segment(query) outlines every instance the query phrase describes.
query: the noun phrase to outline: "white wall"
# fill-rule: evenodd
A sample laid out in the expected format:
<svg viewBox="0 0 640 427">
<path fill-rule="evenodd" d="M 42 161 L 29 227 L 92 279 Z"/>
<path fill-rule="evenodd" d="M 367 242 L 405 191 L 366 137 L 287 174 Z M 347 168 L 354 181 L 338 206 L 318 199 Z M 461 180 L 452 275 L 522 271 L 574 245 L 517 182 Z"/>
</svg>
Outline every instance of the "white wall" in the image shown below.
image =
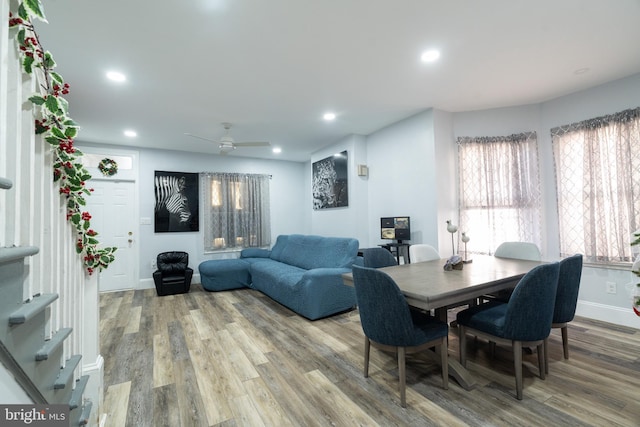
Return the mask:
<svg viewBox="0 0 640 427">
<path fill-rule="evenodd" d="M 272 243 L 279 234 L 309 233 L 308 225 L 309 207 L 299 202 L 304 199 L 305 189 L 301 184 L 307 171 L 304 163 L 270 160 L 250 159 L 241 157 L 209 155 L 172 151 L 141 149 L 139 158 L 140 170 L 139 180 L 140 208 L 140 216 L 153 218 L 155 198 L 153 187 L 154 171 L 201 172 L 224 172 L 266 174 L 273 175 L 270 184 L 271 208 L 271 223 Z M 152 225 L 141 225 L 140 232 L 141 245 L 140 254 L 140 269 L 141 281 L 152 278 L 151 261 L 161 252 L 171 250 L 184 250 L 190 254 L 190 265 L 197 271 L 197 265 L 204 260 L 226 257 L 237 257 L 237 253 L 211 254 L 204 254 L 202 225 L 200 232 L 178 233 L 155 233 Z"/>
<path fill-rule="evenodd" d="M 139 207 L 138 211 L 140 218 L 153 218 L 155 201 L 154 186 L 154 171 L 195 172 L 223 172 L 265 174 L 272 175 L 270 186 L 271 210 L 270 209 L 272 243 L 279 234 L 302 233 L 310 233 L 310 204 L 301 203 L 307 193 L 307 186 L 302 184 L 307 180 L 306 163 L 272 160 L 251 159 L 242 157 L 210 155 L 177 151 L 146 149 L 138 150 L 138 162 L 139 168 L 136 181 Z M 190 266 L 194 269 L 197 277 L 197 266 L 206 259 L 238 257 L 238 252 L 226 252 L 211 254 L 204 254 L 203 218 L 201 205 L 200 214 L 200 231 L 179 233 L 154 233 L 154 224 L 139 224 L 139 256 L 140 288 L 153 287 L 151 261 L 156 259 L 157 254 L 164 251 L 175 250 L 187 251 L 190 255 Z M 86 143 L 78 143 L 84 147 L 97 147 L 101 150 L 121 151 L 121 147 Z"/>
<path fill-rule="evenodd" d="M 446 231 L 446 221 L 450 219 L 456 223 L 458 216 L 458 193 L 457 189 L 458 181 L 457 147 L 453 133 L 453 114 L 438 110 L 434 110 L 435 148 L 435 155 L 432 163 L 436 174 L 436 182 L 437 222 L 436 227 L 438 235 L 438 248 L 442 258 L 454 253 L 451 244 L 451 234 Z M 458 253 L 462 253 L 461 242 L 454 240 Z M 460 239 L 460 232 L 454 236 Z M 421 243 L 417 240 L 412 243 Z M 461 232 L 466 230 L 458 230 Z"/>
<path fill-rule="evenodd" d="M 541 126 L 544 130 L 539 141 L 544 150 L 541 161 L 548 166 L 552 166 L 551 138 L 549 130 L 554 127 L 613 113 L 640 106 L 640 73 L 636 75 L 605 84 L 592 89 L 583 91 L 546 102 L 541 105 Z M 627 270 L 621 270 L 598 268 L 584 268 L 580 291 L 578 314 L 602 320 L 634 327 L 640 327 L 640 319 L 632 311 L 632 300 L 624 286 L 632 281 L 633 275 Z M 548 228 L 548 246 L 550 253 L 558 253 L 551 251 L 558 247 L 558 223 L 550 222 Z M 555 195 L 552 191 L 553 180 L 547 180 L 545 189 L 548 206 L 554 212 L 547 212 L 548 216 L 556 214 Z M 605 287 L 607 282 L 617 283 L 617 294 L 606 294 Z M 548 176 L 552 177 L 551 169 L 547 168 Z M 640 164 L 636 169 L 640 172 Z"/>
<path fill-rule="evenodd" d="M 311 191 L 311 183 L 305 190 L 309 196 L 304 208 L 311 211 L 311 233 L 326 236 L 351 237 L 358 239 L 361 247 L 367 247 L 369 238 L 367 224 L 367 201 L 368 197 L 367 190 L 367 177 L 361 177 L 357 175 L 357 164 L 366 164 L 366 152 L 365 137 L 361 135 L 351 135 L 314 153 L 311 160 L 306 166 L 306 175 L 312 177 L 312 163 L 346 150 L 348 154 L 348 207 L 313 210 Z"/>
<path fill-rule="evenodd" d="M 367 162 L 369 166 L 368 195 L 368 221 L 369 247 L 385 242 L 380 238 L 380 217 L 407 215 L 411 217 L 411 243 L 428 243 L 438 248 L 438 192 L 447 190 L 437 187 L 440 183 L 437 168 L 435 132 L 433 119 L 434 111 L 428 110 L 384 128 L 368 136 L 366 140 Z"/>
<path fill-rule="evenodd" d="M 3 405 L 12 404 L 32 404 L 33 402 L 31 398 L 26 393 L 18 383 L 12 373 L 6 369 L 4 365 L 0 364 L 0 384 L 3 384 L 0 388 L 0 401 Z"/>
</svg>

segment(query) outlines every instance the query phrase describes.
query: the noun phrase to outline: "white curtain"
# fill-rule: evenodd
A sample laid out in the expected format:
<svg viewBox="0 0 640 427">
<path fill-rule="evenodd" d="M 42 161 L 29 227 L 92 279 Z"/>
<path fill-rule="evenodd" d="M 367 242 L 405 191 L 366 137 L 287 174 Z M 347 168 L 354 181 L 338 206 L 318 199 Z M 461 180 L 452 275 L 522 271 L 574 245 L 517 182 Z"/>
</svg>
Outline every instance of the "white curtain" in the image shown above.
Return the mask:
<svg viewBox="0 0 640 427">
<path fill-rule="evenodd" d="M 470 252 L 490 254 L 504 241 L 524 241 L 534 243 L 541 248 L 541 204 L 537 141 L 535 132 L 530 132 L 506 136 L 490 137 L 458 137 L 460 193 L 460 231 L 464 231 L 470 238 L 468 248 Z"/>
<path fill-rule="evenodd" d="M 585 261 L 596 263 L 625 263 L 634 261 L 631 249 L 632 233 L 640 227 L 640 107 L 609 115 L 551 129 L 556 177 L 560 242 L 560 256 L 566 256 L 581 252 L 585 257 Z"/>
<path fill-rule="evenodd" d="M 224 173 L 200 173 L 202 193 L 202 198 L 204 205 L 203 219 L 204 223 L 204 245 L 205 251 L 217 251 L 226 249 L 269 246 L 271 237 L 270 224 L 270 200 L 269 187 L 270 175 Z"/>
</svg>

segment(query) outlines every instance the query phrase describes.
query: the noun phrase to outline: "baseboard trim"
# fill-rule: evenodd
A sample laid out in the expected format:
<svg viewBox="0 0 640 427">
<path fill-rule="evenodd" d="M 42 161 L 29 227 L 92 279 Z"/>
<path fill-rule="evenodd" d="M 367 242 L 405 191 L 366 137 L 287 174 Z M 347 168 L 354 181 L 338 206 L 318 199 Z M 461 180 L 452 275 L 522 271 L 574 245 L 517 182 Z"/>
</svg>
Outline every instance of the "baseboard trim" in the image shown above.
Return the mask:
<svg viewBox="0 0 640 427">
<path fill-rule="evenodd" d="M 628 309 L 615 306 L 611 306 L 593 302 L 583 301 L 578 301 L 576 311 L 576 315 L 583 317 L 597 320 L 619 325 L 640 329 L 640 317 L 636 316 L 631 306 Z"/>
<path fill-rule="evenodd" d="M 82 375 L 89 375 L 89 382 L 88 382 L 84 392 L 83 397 L 91 401 L 93 404 L 92 412 L 90 416 L 92 422 L 88 424 L 96 426 L 99 422 L 102 426 L 102 419 L 103 417 L 101 413 L 103 406 L 104 367 L 104 358 L 99 354 L 94 362 L 82 365 Z"/>
</svg>

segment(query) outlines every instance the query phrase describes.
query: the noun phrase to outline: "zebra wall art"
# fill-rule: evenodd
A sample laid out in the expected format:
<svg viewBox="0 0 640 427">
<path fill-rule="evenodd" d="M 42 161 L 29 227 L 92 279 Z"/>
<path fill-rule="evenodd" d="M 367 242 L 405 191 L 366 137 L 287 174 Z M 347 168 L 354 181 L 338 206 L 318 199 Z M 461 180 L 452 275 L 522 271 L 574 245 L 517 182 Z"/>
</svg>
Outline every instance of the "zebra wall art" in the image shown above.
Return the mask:
<svg viewBox="0 0 640 427">
<path fill-rule="evenodd" d="M 199 231 L 198 204 L 198 173 L 188 173 L 156 171 L 154 180 L 155 194 L 155 232 L 174 232 L 195 231 Z"/>
</svg>

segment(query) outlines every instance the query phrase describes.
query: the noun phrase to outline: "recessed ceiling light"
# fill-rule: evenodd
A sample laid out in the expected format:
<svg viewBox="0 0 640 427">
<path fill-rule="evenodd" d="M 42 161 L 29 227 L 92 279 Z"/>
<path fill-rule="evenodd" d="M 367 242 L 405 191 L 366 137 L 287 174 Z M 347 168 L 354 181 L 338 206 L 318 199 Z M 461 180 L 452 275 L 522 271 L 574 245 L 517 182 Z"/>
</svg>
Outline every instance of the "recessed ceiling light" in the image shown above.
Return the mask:
<svg viewBox="0 0 640 427">
<path fill-rule="evenodd" d="M 277 154 L 281 153 L 282 149 L 279 147 L 274 147 L 272 150 L 273 153 Z"/>
<path fill-rule="evenodd" d="M 123 74 L 119 72 L 114 71 L 110 71 L 106 73 L 107 78 L 113 81 L 118 82 L 123 82 L 126 80 L 126 76 Z"/>
<path fill-rule="evenodd" d="M 437 60 L 440 56 L 440 52 L 438 50 L 432 49 L 433 50 L 428 50 L 423 52 L 421 56 L 421 58 L 422 62 L 433 62 Z"/>
<path fill-rule="evenodd" d="M 124 133 L 125 136 L 130 137 L 132 138 L 137 136 L 137 132 L 136 132 L 132 130 L 125 130 Z"/>
<path fill-rule="evenodd" d="M 327 121 L 331 121 L 335 119 L 337 114 L 330 112 L 323 114 L 323 119 Z"/>
</svg>

